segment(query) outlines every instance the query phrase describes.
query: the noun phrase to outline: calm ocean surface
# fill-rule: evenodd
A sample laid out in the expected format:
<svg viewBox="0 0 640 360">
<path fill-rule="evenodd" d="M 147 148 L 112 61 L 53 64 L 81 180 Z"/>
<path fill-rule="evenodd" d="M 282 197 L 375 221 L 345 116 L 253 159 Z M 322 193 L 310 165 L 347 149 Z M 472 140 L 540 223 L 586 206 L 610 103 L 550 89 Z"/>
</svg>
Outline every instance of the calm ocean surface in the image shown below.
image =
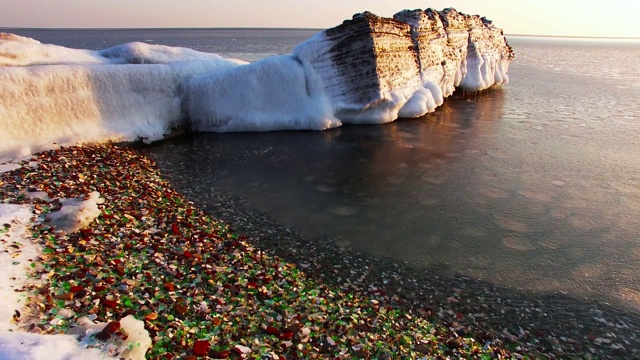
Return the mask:
<svg viewBox="0 0 640 360">
<path fill-rule="evenodd" d="M 283 225 L 299 230 L 306 238 L 322 241 L 332 237 L 341 248 L 404 261 L 414 268 L 449 273 L 460 273 L 507 287 L 544 292 L 559 292 L 579 298 L 600 299 L 640 310 L 640 101 L 640 41 L 523 37 L 507 37 L 517 56 L 509 71 L 511 82 L 472 101 L 452 97 L 436 112 L 420 119 L 399 121 L 381 126 L 348 126 L 324 132 L 291 132 L 236 134 L 203 134 L 168 141 L 148 149 L 170 181 L 206 193 L 219 188 L 242 197 Z M 317 30 L 200 29 L 55 31 L 9 30 L 45 42 L 72 47 L 99 49 L 131 41 L 181 46 L 252 61 L 275 54 L 289 53 L 296 44 L 313 35 Z"/>
</svg>

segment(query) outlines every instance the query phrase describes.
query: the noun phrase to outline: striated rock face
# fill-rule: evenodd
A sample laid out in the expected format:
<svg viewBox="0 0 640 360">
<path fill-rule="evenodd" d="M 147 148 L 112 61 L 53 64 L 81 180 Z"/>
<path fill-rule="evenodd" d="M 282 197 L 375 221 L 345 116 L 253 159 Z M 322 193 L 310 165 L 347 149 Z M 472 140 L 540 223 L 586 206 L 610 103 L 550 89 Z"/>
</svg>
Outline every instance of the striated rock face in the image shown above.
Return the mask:
<svg viewBox="0 0 640 360">
<path fill-rule="evenodd" d="M 460 82 L 455 81 L 454 85 L 464 90 L 473 91 L 485 89 L 493 85 L 497 85 L 508 82 L 507 72 L 509 63 L 515 57 L 512 48 L 508 45 L 501 29 L 494 27 L 491 21 L 483 17 L 458 13 L 455 9 L 449 8 L 439 13 L 445 26 L 448 40 L 453 44 L 450 49 L 461 55 L 460 68 L 462 72 Z M 425 12 L 434 12 L 429 9 Z"/>
<path fill-rule="evenodd" d="M 391 18 L 382 18 L 368 12 L 357 14 L 339 26 L 320 32 L 296 47 L 293 54 L 270 58 L 245 66 L 218 73 L 195 77 L 186 84 L 183 108 L 195 130 L 223 132 L 230 131 L 261 131 L 301 129 L 321 130 L 347 123 L 386 123 L 401 117 L 418 117 L 435 110 L 457 88 L 467 91 L 479 91 L 508 81 L 507 70 L 513 54 L 501 31 L 484 18 L 462 14 L 453 9 L 438 10 L 403 10 Z"/>
<path fill-rule="evenodd" d="M 453 36 L 450 40 L 443 22 L 438 12 L 429 9 L 425 11 L 419 10 L 407 10 L 397 13 L 394 18 L 411 26 L 411 35 L 417 59 L 422 82 L 432 82 L 438 84 L 443 90 L 443 95 L 448 96 L 453 92 L 454 74 L 459 70 L 456 66 L 462 58 L 461 47 L 462 43 L 466 43 L 466 37 Z M 458 46 L 452 46 L 455 42 Z"/>
<path fill-rule="evenodd" d="M 513 51 L 506 41 L 501 30 L 484 18 L 462 14 L 453 9 L 439 11 L 429 9 L 425 10 L 405 10 L 396 14 L 393 19 L 379 17 L 368 12 L 356 14 L 353 18 L 334 28 L 326 30 L 295 48 L 294 56 L 311 65 L 323 82 L 325 91 L 334 109 L 334 116 L 345 122 L 369 122 L 373 123 L 391 121 L 398 117 L 417 117 L 434 110 L 457 88 L 468 91 L 476 91 L 508 82 L 507 72 L 509 63 L 513 58 Z"/>
<path fill-rule="evenodd" d="M 372 122 L 382 122 L 388 115 L 378 110 L 394 105 L 399 99 L 394 99 L 395 93 L 406 92 L 406 96 L 420 87 L 419 68 L 411 35 L 412 29 L 407 23 L 384 18 L 366 12 L 354 15 L 353 19 L 331 29 L 321 32 L 311 39 L 297 46 L 293 55 L 304 62 L 308 62 L 320 76 L 325 92 L 334 108 L 334 115 L 341 120 Z"/>
</svg>

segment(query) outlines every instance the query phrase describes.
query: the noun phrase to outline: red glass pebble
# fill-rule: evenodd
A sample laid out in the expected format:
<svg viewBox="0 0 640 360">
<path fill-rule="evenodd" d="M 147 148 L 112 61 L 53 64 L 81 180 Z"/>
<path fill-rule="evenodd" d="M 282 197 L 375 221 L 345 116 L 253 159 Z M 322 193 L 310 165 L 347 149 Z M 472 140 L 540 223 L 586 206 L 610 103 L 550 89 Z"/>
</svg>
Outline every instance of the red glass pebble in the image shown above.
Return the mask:
<svg viewBox="0 0 640 360">
<path fill-rule="evenodd" d="M 203 356 L 207 355 L 208 352 L 210 347 L 210 343 L 211 342 L 202 340 L 200 341 L 196 341 L 193 348 L 193 354 L 197 356 Z"/>
<path fill-rule="evenodd" d="M 173 282 L 169 282 L 167 283 L 166 283 L 162 286 L 168 291 L 173 291 L 175 290 L 175 286 Z"/>
<path fill-rule="evenodd" d="M 210 356 L 215 359 L 224 359 L 229 357 L 230 353 L 230 351 L 228 350 L 224 350 L 220 351 L 214 351 L 210 353 Z"/>
<path fill-rule="evenodd" d="M 85 287 L 78 285 L 74 285 L 76 286 L 71 286 L 70 291 L 73 293 L 77 293 L 85 289 L 83 288 Z"/>
<path fill-rule="evenodd" d="M 108 308 L 115 309 L 117 306 L 117 302 L 113 300 L 104 300 L 103 305 Z"/>
</svg>

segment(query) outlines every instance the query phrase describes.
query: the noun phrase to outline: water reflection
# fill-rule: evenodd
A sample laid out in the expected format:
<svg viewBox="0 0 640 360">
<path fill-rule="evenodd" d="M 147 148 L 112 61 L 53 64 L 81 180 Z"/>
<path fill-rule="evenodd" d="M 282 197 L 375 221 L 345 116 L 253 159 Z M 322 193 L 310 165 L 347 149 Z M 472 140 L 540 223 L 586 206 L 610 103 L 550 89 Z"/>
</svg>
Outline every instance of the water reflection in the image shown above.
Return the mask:
<svg viewBox="0 0 640 360">
<path fill-rule="evenodd" d="M 339 245 L 383 257 L 391 257 L 407 261 L 418 267 L 449 268 L 452 261 L 450 248 L 463 245 L 453 237 L 446 223 L 482 235 L 482 227 L 464 225 L 465 221 L 477 222 L 478 215 L 461 213 L 460 204 L 465 202 L 465 187 L 459 180 L 459 170 L 463 171 L 465 180 L 472 183 L 479 170 L 474 160 L 490 151 L 490 143 L 477 139 L 492 138 L 501 113 L 504 93 L 498 90 L 477 101 L 451 100 L 439 111 L 420 120 L 394 122 L 384 126 L 343 128 L 341 134 L 332 140 L 337 148 L 352 149 L 333 153 L 303 170 L 308 184 L 294 201 L 298 203 L 312 203 L 313 211 L 302 214 L 296 210 L 290 216 L 298 217 L 292 224 L 310 238 L 326 235 L 337 237 Z M 332 187 L 336 190 L 327 194 L 321 190 Z"/>
<path fill-rule="evenodd" d="M 341 248 L 404 261 L 416 269 L 430 269 L 444 274 L 462 273 L 503 286 L 619 301 L 640 309 L 640 278 L 636 265 L 640 257 L 638 234 L 640 214 L 640 160 L 637 155 L 638 124 L 631 120 L 614 123 L 624 130 L 611 137 L 610 128 L 600 123 L 602 117 L 620 119 L 628 115 L 613 103 L 602 101 L 597 110 L 581 106 L 593 83 L 554 74 L 540 74 L 535 78 L 487 93 L 472 102 L 454 97 L 436 112 L 417 120 L 399 121 L 380 126 L 352 126 L 321 132 L 290 132 L 247 134 L 200 134 L 188 139 L 177 139 L 149 149 L 165 173 L 176 185 L 204 195 L 215 188 L 238 194 L 282 224 L 299 230 L 306 238 L 324 242 L 330 236 Z M 548 87 L 553 81 L 569 84 L 576 89 L 575 98 L 558 96 L 564 91 Z M 513 67 L 514 79 L 526 79 L 525 68 Z M 557 109 L 575 109 L 570 117 Z M 617 99 L 625 101 L 622 92 Z"/>
</svg>

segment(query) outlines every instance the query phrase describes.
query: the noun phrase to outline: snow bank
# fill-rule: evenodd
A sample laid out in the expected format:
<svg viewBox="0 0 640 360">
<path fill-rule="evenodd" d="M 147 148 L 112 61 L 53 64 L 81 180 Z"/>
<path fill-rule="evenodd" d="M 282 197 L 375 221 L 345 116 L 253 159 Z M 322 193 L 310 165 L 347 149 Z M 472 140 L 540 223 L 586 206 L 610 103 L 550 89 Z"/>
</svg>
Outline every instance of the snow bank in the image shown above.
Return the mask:
<svg viewBox="0 0 640 360">
<path fill-rule="evenodd" d="M 73 334 L 63 335 L 43 335 L 20 332 L 13 320 L 17 312 L 23 313 L 27 293 L 20 291 L 30 281 L 38 281 L 38 279 L 29 279 L 28 274 L 31 265 L 41 254 L 39 246 L 33 243 L 28 229 L 32 226 L 34 219 L 30 205 L 0 204 L 0 266 L 4 269 L 0 273 L 0 336 L 0 360 L 13 360 L 20 359 L 31 360 L 46 359 L 50 360 L 87 359 L 126 359 L 143 360 L 152 342 L 148 333 L 144 328 L 144 323 L 130 315 L 120 320 L 119 324 L 128 336 L 125 341 L 114 336 L 106 342 L 98 341 L 94 336 L 104 329 L 107 323 L 94 323 L 87 318 L 77 319 L 78 326 L 69 330 Z M 96 205 L 103 201 L 98 193 L 94 192 L 86 199 L 60 199 L 61 207 L 58 211 L 49 214 L 52 223 L 57 229 L 69 232 L 76 231 L 93 220 L 101 212 Z M 44 197 L 37 193 L 32 193 L 28 195 L 49 201 L 48 197 Z"/>
<path fill-rule="evenodd" d="M 67 199 L 59 199 L 61 207 L 59 210 L 49 213 L 48 217 L 52 226 L 54 226 L 56 230 L 71 233 L 75 232 L 88 225 L 92 222 L 100 215 L 101 211 L 98 207 L 98 204 L 102 204 L 104 200 L 98 192 L 92 192 L 86 200 L 81 198 Z"/>
<path fill-rule="evenodd" d="M 152 344 L 151 338 L 148 332 L 144 327 L 144 322 L 140 320 L 135 319 L 131 314 L 120 320 L 121 326 L 128 335 L 127 339 L 124 343 L 120 345 L 120 357 L 127 359 L 145 359 L 145 354 Z"/>
<path fill-rule="evenodd" d="M 31 263 L 36 260 L 40 252 L 38 246 L 31 241 L 28 230 L 33 216 L 31 207 L 27 205 L 0 204 L 0 266 L 2 270 L 0 274 L 0 318 L 0 332 L 17 329 L 12 320 L 16 310 L 20 311 L 24 304 L 26 293 L 14 291 L 20 290 L 27 281 L 27 272 Z"/>
<path fill-rule="evenodd" d="M 38 360 L 42 359 L 53 360 L 73 360 L 104 359 L 108 358 L 98 349 L 94 348 L 88 349 L 81 346 L 75 336 L 67 335 L 49 335 L 47 336 L 21 332 L 17 333 L 0 333 L 0 360 Z M 115 359 L 115 357 L 109 357 Z"/>
<path fill-rule="evenodd" d="M 109 62 L 105 58 L 101 58 L 98 54 L 93 51 L 88 50 L 72 49 L 51 44 L 43 44 L 34 39 L 13 34 L 5 33 L 0 33 L 0 66 L 21 66 L 45 64 L 97 64 Z"/>
<path fill-rule="evenodd" d="M 21 332 L 0 332 L 0 360 L 81 360 L 94 359 L 115 360 L 119 359 L 134 360 L 143 360 L 148 349 L 152 343 L 148 333 L 144 328 L 144 323 L 130 315 L 120 320 L 120 325 L 128 336 L 125 341 L 114 338 L 104 342 L 95 340 L 95 335 L 108 325 L 107 323 L 96 324 L 88 320 L 82 321 L 82 325 L 75 329 L 76 335 L 59 334 L 55 335 L 43 335 Z"/>
<path fill-rule="evenodd" d="M 273 57 L 248 65 L 205 75 L 192 77 L 184 86 L 185 91 L 184 108 L 188 114 L 192 129 L 202 131 L 225 132 L 291 130 L 324 130 L 342 125 L 333 115 L 331 107 L 314 72 L 305 68 L 304 64 L 289 55 Z"/>
<path fill-rule="evenodd" d="M 11 171 L 17 169 L 21 167 L 22 166 L 16 163 L 7 163 L 5 164 L 0 164 L 0 173 Z"/>
<path fill-rule="evenodd" d="M 189 61 L 210 61 L 227 65 L 232 64 L 241 65 L 247 62 L 235 59 L 227 59 L 222 57 L 217 54 L 200 52 L 187 48 L 173 47 L 161 45 L 155 45 L 138 42 L 134 42 L 116 46 L 96 52 L 100 57 L 113 64 L 165 64 Z"/>
<path fill-rule="evenodd" d="M 224 59 L 214 54 L 206 54 L 187 49 L 137 43 L 126 44 L 98 52 L 70 49 L 52 45 L 44 45 L 34 40 L 13 35 L 2 35 L 0 39 L 0 59 L 18 59 L 29 66 L 0 66 L 0 126 L 3 130 L 0 134 L 0 160 L 7 160 L 63 145 L 112 141 L 159 140 L 177 126 L 185 125 L 182 112 L 180 87 L 184 79 L 191 75 L 217 71 L 237 66 L 240 61 Z M 45 61 L 53 65 L 35 65 Z"/>
</svg>

